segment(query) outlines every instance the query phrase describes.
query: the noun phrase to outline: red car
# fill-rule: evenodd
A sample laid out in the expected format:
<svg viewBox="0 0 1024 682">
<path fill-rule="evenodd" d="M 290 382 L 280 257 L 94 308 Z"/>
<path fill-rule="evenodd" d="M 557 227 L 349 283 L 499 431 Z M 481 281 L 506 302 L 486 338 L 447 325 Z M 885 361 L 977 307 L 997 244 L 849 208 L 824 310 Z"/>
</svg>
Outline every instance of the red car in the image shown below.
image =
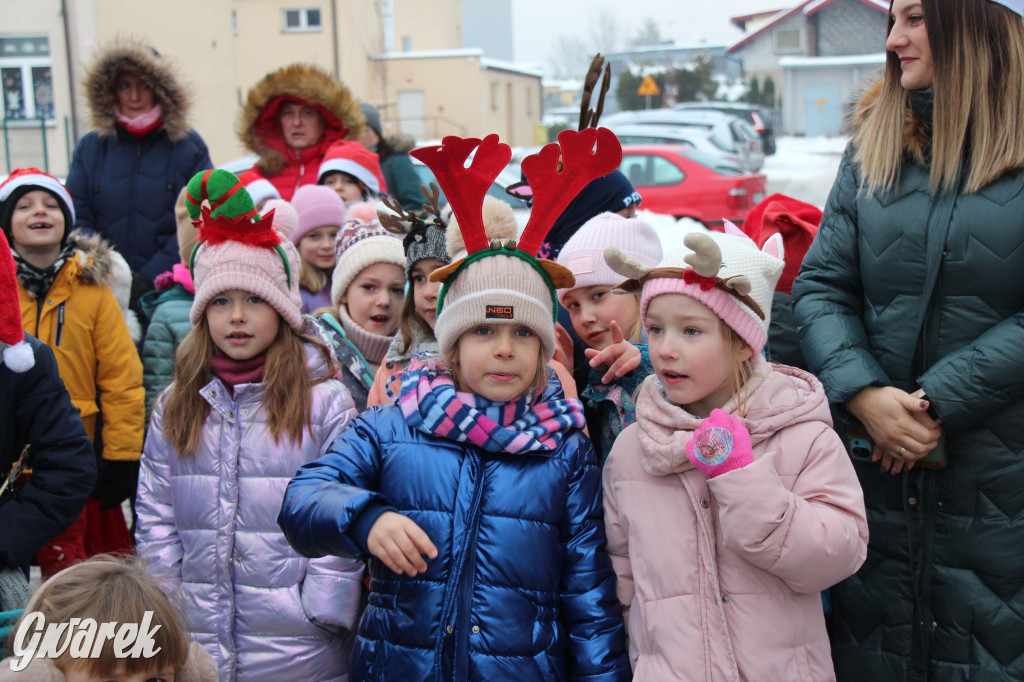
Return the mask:
<svg viewBox="0 0 1024 682">
<path fill-rule="evenodd" d="M 711 154 L 682 145 L 623 145 L 623 158 L 620 168 L 642 196 L 641 208 L 657 213 L 695 219 L 711 229 L 722 231 L 724 218 L 740 226 L 752 207 L 765 198 L 766 176 L 760 173 L 746 173 Z"/>
</svg>

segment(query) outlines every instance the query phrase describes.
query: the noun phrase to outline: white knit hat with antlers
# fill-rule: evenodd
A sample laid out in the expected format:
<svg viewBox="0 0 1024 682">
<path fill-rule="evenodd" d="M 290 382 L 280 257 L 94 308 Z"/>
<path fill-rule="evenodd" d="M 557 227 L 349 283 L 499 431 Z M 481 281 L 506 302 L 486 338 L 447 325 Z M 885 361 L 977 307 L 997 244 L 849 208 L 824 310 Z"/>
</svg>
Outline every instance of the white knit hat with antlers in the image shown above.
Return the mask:
<svg viewBox="0 0 1024 682">
<path fill-rule="evenodd" d="M 642 287 L 641 300 L 641 319 L 646 320 L 648 306 L 654 297 L 665 294 L 684 294 L 707 306 L 744 340 L 756 354 L 760 352 L 766 342 L 774 287 L 784 267 L 782 235 L 774 234 L 760 250 L 752 240 L 730 222 L 726 221 L 726 233 L 690 233 L 685 236 L 683 246 L 669 252 L 655 268 L 645 266 L 635 258 L 613 247 L 605 251 L 605 260 L 613 270 L 628 278 L 619 288 L 634 292 Z"/>
</svg>

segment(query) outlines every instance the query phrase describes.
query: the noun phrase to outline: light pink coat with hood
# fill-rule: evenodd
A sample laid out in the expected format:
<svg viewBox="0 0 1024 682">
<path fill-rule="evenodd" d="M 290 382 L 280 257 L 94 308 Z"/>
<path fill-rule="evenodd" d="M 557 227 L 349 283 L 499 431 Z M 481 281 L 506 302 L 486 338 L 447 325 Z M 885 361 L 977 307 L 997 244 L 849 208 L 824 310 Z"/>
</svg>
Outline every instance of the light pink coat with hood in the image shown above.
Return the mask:
<svg viewBox="0 0 1024 682">
<path fill-rule="evenodd" d="M 642 387 L 637 404 L 638 422 L 624 430 L 615 443 L 603 472 L 608 549 L 618 576 L 617 592 L 625 611 L 635 678 L 638 682 L 691 680 L 711 682 L 768 680 L 819 682 L 835 680 L 819 592 L 854 573 L 865 559 L 868 533 L 862 492 L 842 442 L 831 427 L 831 417 L 822 386 L 811 374 L 791 367 L 770 365 L 759 358 L 744 389 L 746 417 L 739 417 L 751 435 L 754 463 L 709 480 L 686 459 L 685 445 L 701 421 L 667 401 L 654 377 Z M 722 408 L 737 417 L 735 397 Z"/>
</svg>

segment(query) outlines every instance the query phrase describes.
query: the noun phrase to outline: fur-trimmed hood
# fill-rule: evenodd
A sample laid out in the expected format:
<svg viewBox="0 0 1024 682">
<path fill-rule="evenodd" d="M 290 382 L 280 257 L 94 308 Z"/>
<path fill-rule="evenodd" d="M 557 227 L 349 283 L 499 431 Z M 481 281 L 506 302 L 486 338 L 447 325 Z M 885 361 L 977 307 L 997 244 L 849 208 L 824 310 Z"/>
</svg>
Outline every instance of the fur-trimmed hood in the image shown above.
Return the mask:
<svg viewBox="0 0 1024 682">
<path fill-rule="evenodd" d="M 128 326 L 133 340 L 137 343 L 142 339 L 142 330 L 136 314 L 129 307 L 132 279 L 132 273 L 126 261 L 108 242 L 94 234 L 86 234 L 76 230 L 69 235 L 74 240 L 79 254 L 79 278 L 83 283 L 108 286 L 116 299 Z"/>
<path fill-rule="evenodd" d="M 921 166 L 928 166 L 927 160 L 932 137 L 931 124 L 910 105 L 908 97 L 908 105 L 905 109 L 903 131 L 903 144 L 905 153 Z M 860 140 L 873 137 L 878 131 L 868 129 L 867 115 L 878 102 L 883 86 L 883 79 L 878 79 L 870 84 L 859 97 L 853 110 L 851 124 L 855 144 Z M 923 99 L 929 95 L 923 92 L 918 96 Z M 910 98 L 916 95 L 911 93 Z"/>
<path fill-rule="evenodd" d="M 319 68 L 311 65 L 293 64 L 277 70 L 267 75 L 250 90 L 238 120 L 236 132 L 244 147 L 259 156 L 258 168 L 267 176 L 277 175 L 289 163 L 285 155 L 288 150 L 282 136 L 277 116 L 281 104 L 286 101 L 296 101 L 315 108 L 324 116 L 326 125 L 323 137 L 319 143 L 324 149 L 335 141 L 343 139 L 360 139 L 365 123 L 359 102 L 344 85 Z"/>
<path fill-rule="evenodd" d="M 127 71 L 137 76 L 152 89 L 155 103 L 161 105 L 164 127 L 171 142 L 177 142 L 187 137 L 191 130 L 187 120 L 191 102 L 188 92 L 181 83 L 173 67 L 153 49 L 135 40 L 120 40 L 100 50 L 86 72 L 83 82 L 86 92 L 86 98 L 91 111 L 92 123 L 102 136 L 115 134 L 116 116 L 114 108 L 118 101 L 116 89 L 118 75 Z"/>
</svg>

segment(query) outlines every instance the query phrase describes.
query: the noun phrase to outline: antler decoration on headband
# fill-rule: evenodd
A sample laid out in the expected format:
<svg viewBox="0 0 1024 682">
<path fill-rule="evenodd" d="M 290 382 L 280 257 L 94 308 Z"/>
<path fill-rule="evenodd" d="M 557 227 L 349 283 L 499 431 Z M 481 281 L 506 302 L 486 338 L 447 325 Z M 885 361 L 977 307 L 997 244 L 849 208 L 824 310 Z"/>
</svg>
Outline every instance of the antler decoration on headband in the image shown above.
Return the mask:
<svg viewBox="0 0 1024 682">
<path fill-rule="evenodd" d="M 521 165 L 523 174 L 533 191 L 533 206 L 529 220 L 519 241 L 519 248 L 531 254 L 536 254 L 554 222 L 582 189 L 594 179 L 608 174 L 618 168 L 622 158 L 621 144 L 609 129 L 588 128 L 579 132 L 564 130 L 558 136 L 558 143 L 545 145 L 539 152 L 524 159 Z"/>
<path fill-rule="evenodd" d="M 422 217 L 414 212 L 406 211 L 397 199 L 386 197 L 379 202 L 376 208 L 379 223 L 387 230 L 392 233 L 403 237 L 403 246 L 407 248 L 411 242 L 422 242 L 427 238 L 426 233 L 429 226 L 434 225 L 444 228 L 446 224 L 441 214 L 440 200 L 440 190 L 436 184 L 431 182 L 429 191 L 426 186 L 421 185 L 420 189 L 427 202 L 423 206 L 424 215 L 434 217 Z"/>
<path fill-rule="evenodd" d="M 691 267 L 687 268 L 665 267 L 648 268 L 631 256 L 614 247 L 607 249 L 604 255 L 606 263 L 614 271 L 628 279 L 616 288 L 621 292 L 634 293 L 639 291 L 647 280 L 653 278 L 679 278 L 690 284 L 698 284 L 704 291 L 716 287 L 736 297 L 763 320 L 765 316 L 759 305 L 750 297 L 751 283 L 746 275 L 738 275 L 723 279 L 718 277 L 722 264 L 722 253 L 717 243 L 708 234 L 690 233 L 685 236 L 683 244 L 692 252 L 685 255 L 683 260 Z"/>
<path fill-rule="evenodd" d="M 491 185 L 511 159 L 511 150 L 508 145 L 500 143 L 495 133 L 481 140 L 473 138 L 465 139 L 454 136 L 446 136 L 439 147 L 425 147 L 412 150 L 409 154 L 418 159 L 432 170 L 457 220 L 469 253 L 488 248 L 482 216 L 484 197 Z M 476 153 L 470 165 L 466 167 L 466 161 L 475 148 Z"/>
<path fill-rule="evenodd" d="M 598 52 L 593 59 L 586 75 L 582 93 L 579 126 L 579 130 L 591 127 L 597 127 L 603 108 L 606 94 L 609 90 L 611 77 L 610 68 L 610 63 L 605 64 L 605 59 Z M 596 110 L 589 108 L 595 85 L 602 76 L 602 66 L 604 66 L 604 72 L 598 96 L 598 101 Z"/>
</svg>

